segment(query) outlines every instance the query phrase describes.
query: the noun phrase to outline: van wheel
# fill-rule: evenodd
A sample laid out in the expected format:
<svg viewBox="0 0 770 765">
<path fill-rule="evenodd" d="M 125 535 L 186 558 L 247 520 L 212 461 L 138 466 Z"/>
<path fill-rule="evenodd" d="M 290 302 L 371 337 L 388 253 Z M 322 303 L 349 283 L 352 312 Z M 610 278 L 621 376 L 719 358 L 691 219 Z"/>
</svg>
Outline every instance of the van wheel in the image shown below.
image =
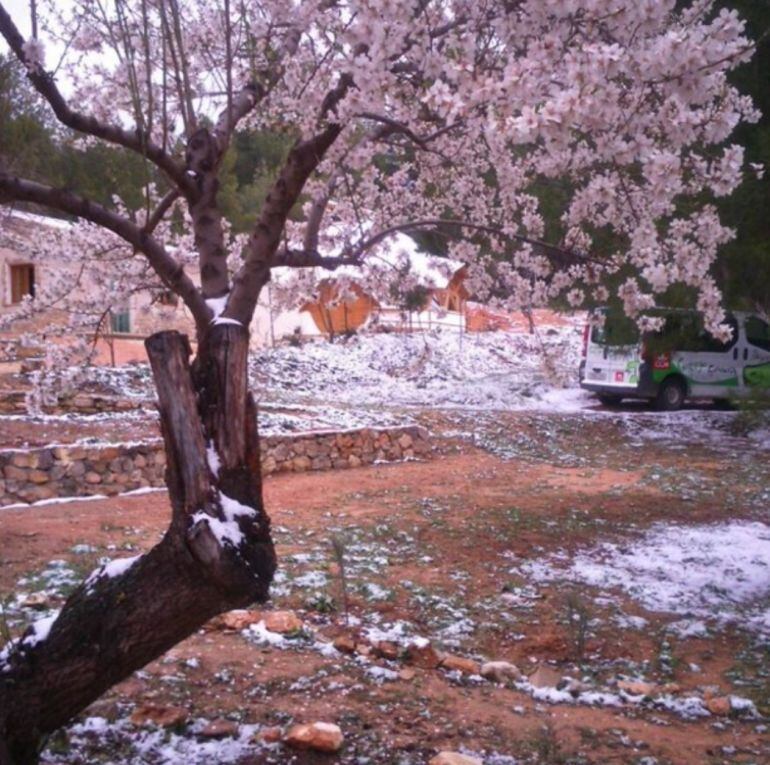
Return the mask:
<svg viewBox="0 0 770 765">
<path fill-rule="evenodd" d="M 659 411 L 674 411 L 678 410 L 683 406 L 686 396 L 686 387 L 683 381 L 677 378 L 668 378 L 662 383 L 655 400 L 655 408 Z"/>
<path fill-rule="evenodd" d="M 597 394 L 598 399 L 601 404 L 605 406 L 616 406 L 620 404 L 622 400 L 621 396 L 614 394 Z"/>
</svg>

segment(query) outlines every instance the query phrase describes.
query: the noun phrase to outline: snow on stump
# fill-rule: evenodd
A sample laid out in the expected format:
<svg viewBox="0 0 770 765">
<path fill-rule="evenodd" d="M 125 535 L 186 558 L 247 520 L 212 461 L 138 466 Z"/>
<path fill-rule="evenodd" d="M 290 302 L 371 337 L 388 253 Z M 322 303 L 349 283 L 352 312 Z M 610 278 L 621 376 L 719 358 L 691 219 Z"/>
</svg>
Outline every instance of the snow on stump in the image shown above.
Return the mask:
<svg viewBox="0 0 770 765">
<path fill-rule="evenodd" d="M 297 749 L 325 752 L 337 752 L 341 747 L 344 739 L 341 729 L 336 724 L 323 722 L 316 722 L 309 724 L 301 724 L 293 726 L 289 731 L 284 740 L 287 745 Z"/>
<path fill-rule="evenodd" d="M 456 752 L 448 751 L 443 751 L 436 755 L 429 761 L 429 765 L 483 765 L 482 760 L 478 758 Z"/>
</svg>

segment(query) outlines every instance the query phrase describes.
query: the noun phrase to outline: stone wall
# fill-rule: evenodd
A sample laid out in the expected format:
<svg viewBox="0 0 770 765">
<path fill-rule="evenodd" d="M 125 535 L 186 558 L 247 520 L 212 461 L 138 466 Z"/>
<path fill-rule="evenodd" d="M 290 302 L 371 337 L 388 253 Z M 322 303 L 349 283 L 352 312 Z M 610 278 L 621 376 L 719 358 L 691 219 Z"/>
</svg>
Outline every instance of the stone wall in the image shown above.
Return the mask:
<svg viewBox="0 0 770 765">
<path fill-rule="evenodd" d="M 43 405 L 43 411 L 47 414 L 62 414 L 66 413 L 85 414 L 92 414 L 104 412 L 126 411 L 140 409 L 153 409 L 155 405 L 154 399 L 131 398 L 91 393 L 77 393 L 73 395 L 61 397 L 55 405 Z M 3 391 L 0 395 L 0 414 L 26 414 L 26 392 L 18 391 Z"/>
<path fill-rule="evenodd" d="M 161 440 L 154 440 L 146 443 L 94 446 L 55 446 L 25 450 L 6 450 L 0 454 L 0 506 L 23 502 L 29 503 L 59 497 L 118 494 L 147 487 L 160 487 L 164 485 L 165 456 Z M 263 473 L 268 474 L 278 472 L 302 472 L 310 470 L 341 469 L 376 463 L 428 457 L 432 451 L 428 432 L 421 427 L 409 427 L 378 429 L 370 428 L 338 432 L 325 431 L 262 437 L 261 442 Z"/>
</svg>

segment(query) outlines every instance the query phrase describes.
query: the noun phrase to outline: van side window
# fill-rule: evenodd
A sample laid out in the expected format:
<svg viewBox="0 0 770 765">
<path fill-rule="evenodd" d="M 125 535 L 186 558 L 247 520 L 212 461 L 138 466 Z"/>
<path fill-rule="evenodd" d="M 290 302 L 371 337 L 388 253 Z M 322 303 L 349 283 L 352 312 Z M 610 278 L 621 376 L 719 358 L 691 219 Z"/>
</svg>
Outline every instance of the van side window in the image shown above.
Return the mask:
<svg viewBox="0 0 770 765">
<path fill-rule="evenodd" d="M 648 350 L 654 353 L 670 352 L 674 350 L 689 352 L 700 352 L 721 353 L 729 351 L 735 344 L 738 338 L 738 324 L 736 318 L 731 314 L 726 317 L 726 323 L 732 328 L 732 335 L 729 341 L 723 342 L 712 336 L 704 327 L 701 316 L 693 312 L 684 312 L 668 314 L 663 330 L 646 335 Z"/>
<path fill-rule="evenodd" d="M 749 316 L 745 322 L 745 329 L 748 342 L 753 345 L 766 350 L 770 350 L 770 325 L 765 321 L 755 316 Z"/>
<path fill-rule="evenodd" d="M 732 335 L 730 341 L 723 342 L 715 338 L 703 329 L 702 333 L 703 351 L 712 352 L 724 352 L 729 350 L 734 346 L 737 341 L 739 333 L 737 319 L 729 313 L 726 318 L 726 322 L 732 330 Z"/>
</svg>

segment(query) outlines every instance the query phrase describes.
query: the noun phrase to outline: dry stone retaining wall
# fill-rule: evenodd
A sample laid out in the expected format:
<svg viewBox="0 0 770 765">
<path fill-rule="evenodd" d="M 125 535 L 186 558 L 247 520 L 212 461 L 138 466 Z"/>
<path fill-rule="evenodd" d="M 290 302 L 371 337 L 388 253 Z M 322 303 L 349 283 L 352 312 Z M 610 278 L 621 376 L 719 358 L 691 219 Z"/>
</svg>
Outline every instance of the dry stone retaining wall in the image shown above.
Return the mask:
<svg viewBox="0 0 770 765">
<path fill-rule="evenodd" d="M 162 441 L 156 440 L 147 443 L 92 446 L 80 445 L 46 447 L 29 450 L 8 450 L 0 453 L 0 506 L 23 502 L 29 503 L 58 497 L 100 495 L 113 495 L 147 487 L 160 487 L 164 485 L 165 458 Z M 261 444 L 263 474 L 349 468 L 376 462 L 389 462 L 430 456 L 431 447 L 428 432 L 419 426 L 379 429 L 370 428 L 338 432 L 325 431 L 262 437 Z"/>
<path fill-rule="evenodd" d="M 70 396 L 62 397 L 55 405 L 43 405 L 43 411 L 47 414 L 62 414 L 66 413 L 83 414 L 94 414 L 104 412 L 127 411 L 144 408 L 151 409 L 156 405 L 153 399 L 131 398 L 98 394 L 78 393 Z M 0 414 L 27 414 L 26 391 L 5 391 L 0 394 Z"/>
</svg>

